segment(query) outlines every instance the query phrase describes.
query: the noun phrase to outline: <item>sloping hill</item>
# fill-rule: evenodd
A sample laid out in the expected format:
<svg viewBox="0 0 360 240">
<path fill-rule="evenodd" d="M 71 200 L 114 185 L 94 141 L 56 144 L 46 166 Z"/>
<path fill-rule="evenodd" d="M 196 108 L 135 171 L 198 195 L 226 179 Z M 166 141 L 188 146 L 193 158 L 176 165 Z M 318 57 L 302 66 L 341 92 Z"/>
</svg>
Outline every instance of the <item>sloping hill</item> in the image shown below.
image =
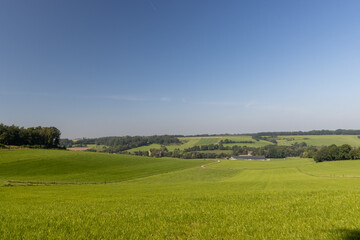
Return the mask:
<svg viewBox="0 0 360 240">
<path fill-rule="evenodd" d="M 281 145 L 287 145 L 287 146 L 291 145 L 295 143 L 299 143 L 304 142 L 308 145 L 315 146 L 324 146 L 333 145 L 331 144 L 339 145 L 348 144 L 352 146 L 360 146 L 360 140 L 357 135 L 300 135 L 296 136 L 279 136 L 277 140 L 278 144 Z"/>
<path fill-rule="evenodd" d="M 96 182 L 98 183 L 119 181 L 141 177 L 199 166 L 208 161 L 204 160 L 189 160 L 166 158 L 153 158 L 115 154 L 95 153 L 79 152 L 73 152 L 61 150 L 18 150 L 14 151 L 0 151 L 0 181 L 14 180 L 29 181 L 52 182 L 68 182 L 72 183 L 79 182 Z"/>
</svg>

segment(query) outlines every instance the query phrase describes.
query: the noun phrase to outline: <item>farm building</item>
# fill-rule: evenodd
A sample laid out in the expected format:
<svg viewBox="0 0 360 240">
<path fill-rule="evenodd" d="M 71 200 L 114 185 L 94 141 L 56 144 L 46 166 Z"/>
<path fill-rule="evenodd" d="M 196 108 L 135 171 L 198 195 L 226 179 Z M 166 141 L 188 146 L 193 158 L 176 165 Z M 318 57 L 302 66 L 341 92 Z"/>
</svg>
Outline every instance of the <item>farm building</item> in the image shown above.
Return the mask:
<svg viewBox="0 0 360 240">
<path fill-rule="evenodd" d="M 266 156 L 261 156 L 245 155 L 241 155 L 237 156 L 233 156 L 230 158 L 228 159 L 231 160 L 257 160 L 267 161 L 271 160 L 264 157 Z"/>
</svg>

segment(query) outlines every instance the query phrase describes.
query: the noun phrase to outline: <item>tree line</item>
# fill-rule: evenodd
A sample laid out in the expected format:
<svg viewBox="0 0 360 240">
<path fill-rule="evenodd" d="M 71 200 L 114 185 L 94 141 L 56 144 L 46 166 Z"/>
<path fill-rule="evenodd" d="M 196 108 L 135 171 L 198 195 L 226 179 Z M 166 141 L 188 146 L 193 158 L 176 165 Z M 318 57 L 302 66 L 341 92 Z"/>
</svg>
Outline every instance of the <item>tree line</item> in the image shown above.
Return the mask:
<svg viewBox="0 0 360 240">
<path fill-rule="evenodd" d="M 32 147 L 53 148 L 57 148 L 59 146 L 59 142 L 61 133 L 56 127 L 32 127 L 26 128 L 13 125 L 9 126 L 0 123 L 0 144 L 5 145 L 21 146 Z"/>
<path fill-rule="evenodd" d="M 253 139 L 257 141 L 262 140 L 267 141 L 272 143 L 277 144 L 277 139 L 276 141 L 277 135 L 268 136 L 254 135 L 253 134 L 252 139 Z"/>
<path fill-rule="evenodd" d="M 314 160 L 317 162 L 329 161 L 342 160 L 349 160 L 360 159 L 360 147 L 351 147 L 350 145 L 346 144 L 339 146 L 337 146 L 333 144 L 333 145 L 322 147 L 314 156 Z"/>
<path fill-rule="evenodd" d="M 223 144 L 238 143 L 249 143 L 251 144 L 256 142 L 249 140 L 245 141 L 247 140 L 243 141 L 238 141 L 227 139 L 223 140 L 219 140 L 221 141 L 218 143 Z"/>
<path fill-rule="evenodd" d="M 245 155 L 250 152 L 254 155 L 262 155 L 268 158 L 275 158 L 298 157 L 313 158 L 320 149 L 319 147 L 309 146 L 305 143 L 295 143 L 290 146 L 269 145 L 261 147 L 257 147 L 239 146 L 235 145 L 231 147 L 229 146 L 224 146 L 221 144 L 213 144 L 197 146 L 190 147 L 183 150 L 177 149 L 173 151 L 167 151 L 165 145 L 158 149 L 150 149 L 150 151 L 136 151 L 132 153 L 126 151 L 121 153 L 133 154 L 142 156 L 159 157 L 191 158 L 224 158 L 239 155 Z M 231 150 L 231 152 L 213 152 L 213 150 Z"/>
<path fill-rule="evenodd" d="M 274 137 L 278 136 L 297 135 L 360 135 L 360 130 L 350 130 L 342 129 L 339 129 L 335 130 L 321 130 L 301 131 L 296 131 L 290 132 L 292 131 L 286 132 L 261 132 L 253 134 L 249 134 L 247 135 L 256 136 L 274 136 Z"/>
<path fill-rule="evenodd" d="M 180 144 L 181 142 L 177 137 L 168 135 L 156 135 L 154 136 L 135 136 L 113 137 L 89 138 L 79 139 L 75 141 L 67 139 L 61 139 L 61 145 L 65 147 L 71 147 L 75 145 L 78 146 L 85 146 L 89 144 L 105 145 L 109 147 L 108 150 L 110 152 L 119 152 L 138 147 L 151 145 L 152 144 L 168 145 L 173 144 Z"/>
</svg>

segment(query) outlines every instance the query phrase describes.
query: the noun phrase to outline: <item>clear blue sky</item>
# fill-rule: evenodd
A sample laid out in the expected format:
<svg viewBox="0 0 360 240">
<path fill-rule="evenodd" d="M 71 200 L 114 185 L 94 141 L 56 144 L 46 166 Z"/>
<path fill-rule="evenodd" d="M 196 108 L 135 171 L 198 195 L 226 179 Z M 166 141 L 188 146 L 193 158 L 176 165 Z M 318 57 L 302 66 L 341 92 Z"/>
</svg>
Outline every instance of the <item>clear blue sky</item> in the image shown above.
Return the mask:
<svg viewBox="0 0 360 240">
<path fill-rule="evenodd" d="M 0 122 L 8 125 L 33 126 L 57 126 L 62 132 L 63 138 L 134 135 L 222 133 L 242 133 L 264 131 L 326 129 L 360 129 L 360 13 L 360 1 L 304 1 L 293 0 L 275 1 L 257 1 L 131 0 L 127 1 L 53 0 L 1 0 L 0 5 Z"/>
</svg>

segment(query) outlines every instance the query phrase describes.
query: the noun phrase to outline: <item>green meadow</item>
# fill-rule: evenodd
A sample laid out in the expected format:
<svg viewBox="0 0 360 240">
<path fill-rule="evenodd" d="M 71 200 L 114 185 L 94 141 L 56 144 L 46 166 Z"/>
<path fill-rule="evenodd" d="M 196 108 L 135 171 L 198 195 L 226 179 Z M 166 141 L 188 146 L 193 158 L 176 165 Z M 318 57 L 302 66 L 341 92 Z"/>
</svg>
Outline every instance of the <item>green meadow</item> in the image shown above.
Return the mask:
<svg viewBox="0 0 360 240">
<path fill-rule="evenodd" d="M 284 145 L 288 146 L 296 143 L 300 143 L 304 142 L 308 145 L 317 146 L 327 146 L 333 144 L 339 145 L 348 144 L 352 146 L 360 146 L 360 140 L 357 135 L 293 135 L 295 136 L 289 135 L 291 136 L 280 136 L 276 138 L 278 145 Z M 188 137 L 178 138 L 184 143 L 177 145 L 169 145 L 165 146 L 172 152 L 176 147 L 181 150 L 192 147 L 197 145 L 201 145 L 216 144 L 223 140 L 227 139 L 240 142 L 243 141 L 251 141 L 254 143 L 234 143 L 222 144 L 225 146 L 232 146 L 236 145 L 240 146 L 259 147 L 275 144 L 268 141 L 262 140 L 256 141 L 250 136 L 219 136 L 217 137 Z M 138 151 L 146 151 L 152 148 L 159 148 L 162 146 L 159 144 L 150 144 L 152 145 L 134 148 L 130 150 L 131 152 Z"/>
<path fill-rule="evenodd" d="M 246 141 L 250 141 L 254 143 L 236 143 L 222 144 L 225 146 L 231 146 L 231 147 L 235 145 L 240 146 L 258 147 L 260 147 L 268 145 L 272 145 L 274 144 L 268 141 L 262 140 L 255 141 L 251 136 L 223 136 L 222 138 L 223 140 L 228 139 L 234 141 L 239 141 L 237 142 Z"/>
<path fill-rule="evenodd" d="M 281 145 L 291 145 L 295 143 L 299 143 L 304 142 L 308 145 L 317 146 L 328 146 L 332 144 L 339 145 L 348 144 L 352 146 L 360 146 L 360 140 L 357 135 L 300 135 L 302 136 L 296 135 L 298 136 L 279 136 L 277 139 L 278 144 Z"/>
<path fill-rule="evenodd" d="M 55 150 L 19 150 L 15 151 L 0 151 L 0 181 L 12 180 L 27 181 L 53 182 L 68 183 L 93 183 L 116 182 L 130 179 L 140 177 L 197 166 L 209 162 L 205 160 L 189 160 L 166 158 L 147 158 L 129 155 L 110 154 L 102 153 L 78 152 Z"/>
<path fill-rule="evenodd" d="M 169 151 L 174 151 L 175 148 L 182 150 L 195 146 L 207 145 L 212 144 L 218 144 L 222 140 L 228 139 L 229 140 L 236 141 L 239 143 L 232 143 L 222 144 L 225 146 L 235 146 L 262 147 L 268 145 L 273 145 L 274 143 L 268 141 L 262 140 L 256 141 L 250 136 L 240 135 L 242 136 L 225 136 L 207 137 L 183 137 L 179 138 L 183 144 L 165 145 Z M 360 146 L 360 140 L 357 135 L 296 135 L 292 136 L 280 136 L 276 138 L 278 145 L 289 146 L 295 143 L 300 143 L 304 142 L 310 146 L 328 146 L 332 144 L 340 145 L 347 144 L 354 146 Z M 158 149 L 162 146 L 159 144 L 151 144 L 151 145 L 135 148 L 128 150 L 129 152 L 142 151 L 148 151 L 151 149 Z M 245 141 L 250 141 L 253 143 L 240 143 Z"/>
<path fill-rule="evenodd" d="M 2 185 L 0 189 L 0 239 L 360 239 L 360 161 L 346 161 L 315 163 L 310 159 L 292 158 L 267 161 L 239 161 L 223 160 L 219 163 L 215 160 L 188 160 L 165 158 L 152 158 L 100 153 L 72 152 L 56 150 L 16 150 L 12 151 L 0 151 L 0 177 Z M 25 183 L 6 187 L 8 180 L 19 180 Z M 26 181 L 37 181 L 49 184 L 27 184 Z M 68 183 L 63 185 L 53 183 Z M 211 163 L 204 167 L 200 166 Z"/>
<path fill-rule="evenodd" d="M 169 151 L 172 151 L 176 149 L 184 150 L 184 149 L 199 145 L 217 144 L 221 139 L 219 136 L 219 138 L 215 137 L 183 137 L 179 138 L 182 143 L 183 144 L 178 144 L 166 145 L 166 146 Z M 129 152 L 142 151 L 149 151 L 149 150 L 154 148 L 158 149 L 162 146 L 159 144 L 150 144 L 152 145 L 138 147 L 128 150 Z"/>
<path fill-rule="evenodd" d="M 89 144 L 87 144 L 87 148 L 88 147 L 98 150 L 102 150 L 107 148 L 107 146 L 105 145 Z"/>
<path fill-rule="evenodd" d="M 167 145 L 166 146 L 169 151 L 173 151 L 174 149 L 178 149 L 183 150 L 187 148 L 190 148 L 194 146 L 208 145 L 211 144 L 217 144 L 222 140 L 228 139 L 234 141 L 251 141 L 254 143 L 234 143 L 222 144 L 225 146 L 229 146 L 231 147 L 235 145 L 240 146 L 244 146 L 259 147 L 268 145 L 272 145 L 273 143 L 267 141 L 261 140 L 257 141 L 251 138 L 253 137 L 250 136 L 219 136 L 215 137 L 181 137 L 179 138 L 182 143 L 183 144 L 179 144 Z M 150 144 L 152 145 L 138 147 L 128 150 L 129 152 L 142 151 L 148 151 L 151 149 L 158 149 L 162 146 L 159 144 Z"/>
</svg>

